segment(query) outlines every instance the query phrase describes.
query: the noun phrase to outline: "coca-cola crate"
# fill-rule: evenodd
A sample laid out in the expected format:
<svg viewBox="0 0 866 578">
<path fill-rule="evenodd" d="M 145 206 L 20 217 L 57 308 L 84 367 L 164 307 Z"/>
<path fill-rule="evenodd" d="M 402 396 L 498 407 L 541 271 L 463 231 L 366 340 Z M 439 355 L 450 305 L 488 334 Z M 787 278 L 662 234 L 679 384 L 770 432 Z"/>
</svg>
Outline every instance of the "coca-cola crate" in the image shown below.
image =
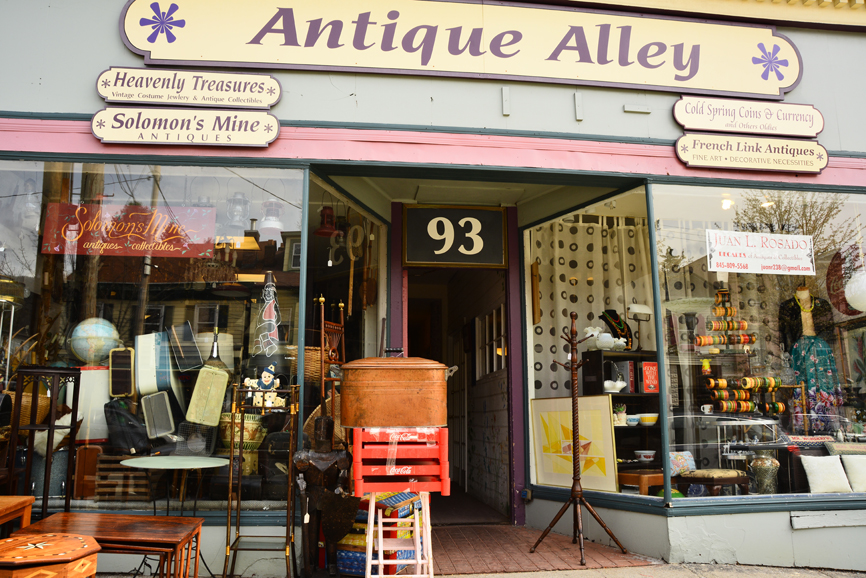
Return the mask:
<svg viewBox="0 0 866 578">
<path fill-rule="evenodd" d="M 446 428 L 354 428 L 353 433 L 353 475 L 356 497 L 368 492 L 402 491 L 415 492 L 439 492 L 445 495 L 450 495 L 450 485 L 448 455 L 448 436 Z"/>
</svg>

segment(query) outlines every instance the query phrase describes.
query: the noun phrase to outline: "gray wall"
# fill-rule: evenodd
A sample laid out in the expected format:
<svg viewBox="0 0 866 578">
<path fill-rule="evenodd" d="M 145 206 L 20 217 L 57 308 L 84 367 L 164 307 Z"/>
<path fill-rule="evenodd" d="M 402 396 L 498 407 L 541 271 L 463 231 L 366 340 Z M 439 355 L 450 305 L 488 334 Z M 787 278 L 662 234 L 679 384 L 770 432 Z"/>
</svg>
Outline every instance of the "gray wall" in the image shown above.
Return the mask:
<svg viewBox="0 0 866 578">
<path fill-rule="evenodd" d="M 281 82 L 285 94 L 273 112 L 283 120 L 314 123 L 363 123 L 468 129 L 570 133 L 587 137 L 676 139 L 683 131 L 673 120 L 672 108 L 678 94 L 509 82 L 282 71 L 272 72 Z M 118 23 L 123 1 L 81 0 L 74 2 L 49 2 L 45 0 L 0 0 L 0 47 L 4 56 L 0 65 L 0 113 L 75 113 L 91 115 L 105 106 L 94 89 L 97 76 L 110 66 L 143 66 L 143 58 L 130 52 L 122 43 Z M 799 48 L 804 62 L 802 82 L 787 97 L 785 102 L 813 104 L 824 114 L 826 126 L 818 141 L 831 151 L 866 153 L 866 115 L 861 114 L 860 97 L 866 88 L 866 62 L 856 56 L 866 53 L 866 35 L 847 32 L 829 32 L 785 28 L 780 30 Z M 501 86 L 510 87 L 511 115 L 502 116 Z M 575 120 L 574 92 L 582 94 L 584 121 Z M 651 108 L 651 114 L 624 113 L 623 105 L 639 105 Z"/>
</svg>

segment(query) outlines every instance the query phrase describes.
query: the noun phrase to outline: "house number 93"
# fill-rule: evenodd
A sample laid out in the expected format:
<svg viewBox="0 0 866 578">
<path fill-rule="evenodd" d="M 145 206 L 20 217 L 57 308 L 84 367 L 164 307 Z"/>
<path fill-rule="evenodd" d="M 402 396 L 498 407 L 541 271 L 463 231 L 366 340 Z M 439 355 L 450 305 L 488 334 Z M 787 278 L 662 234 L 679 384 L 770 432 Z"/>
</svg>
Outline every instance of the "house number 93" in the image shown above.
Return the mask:
<svg viewBox="0 0 866 578">
<path fill-rule="evenodd" d="M 459 252 L 466 255 L 475 255 L 483 249 L 484 243 L 479 234 L 482 228 L 480 221 L 474 218 L 466 217 L 458 221 L 458 226 L 462 229 L 466 242 L 457 247 Z M 438 255 L 445 253 L 451 249 L 455 240 L 455 231 L 454 226 L 450 220 L 442 217 L 437 217 L 428 222 L 427 234 L 436 241 L 443 241 L 442 248 L 433 252 Z"/>
</svg>

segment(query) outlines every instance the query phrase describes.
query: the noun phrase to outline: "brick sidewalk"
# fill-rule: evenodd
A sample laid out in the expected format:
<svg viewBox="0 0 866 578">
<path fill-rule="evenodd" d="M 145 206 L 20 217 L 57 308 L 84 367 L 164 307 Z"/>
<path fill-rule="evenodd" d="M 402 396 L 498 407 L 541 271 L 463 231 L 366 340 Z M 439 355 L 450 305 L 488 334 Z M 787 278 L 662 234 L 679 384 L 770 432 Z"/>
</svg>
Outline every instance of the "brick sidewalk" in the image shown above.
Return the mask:
<svg viewBox="0 0 866 578">
<path fill-rule="evenodd" d="M 644 566 L 664 563 L 660 560 L 638 555 L 624 554 L 618 549 L 585 541 L 586 566 L 581 566 L 579 545 L 571 543 L 571 537 L 553 533 L 549 534 L 534 553 L 530 555 L 529 550 L 541 534 L 539 530 L 503 525 L 488 526 L 436 526 L 432 527 L 434 575 L 448 575 L 523 572 Z"/>
</svg>

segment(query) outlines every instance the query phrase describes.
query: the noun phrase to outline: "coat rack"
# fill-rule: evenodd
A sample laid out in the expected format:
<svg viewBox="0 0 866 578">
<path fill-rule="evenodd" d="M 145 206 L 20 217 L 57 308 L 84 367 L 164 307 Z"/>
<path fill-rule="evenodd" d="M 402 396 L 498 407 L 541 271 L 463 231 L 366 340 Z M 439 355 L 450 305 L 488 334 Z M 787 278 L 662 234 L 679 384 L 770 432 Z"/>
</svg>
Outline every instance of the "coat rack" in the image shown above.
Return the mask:
<svg viewBox="0 0 866 578">
<path fill-rule="evenodd" d="M 586 565 L 581 506 L 582 504 L 626 555 L 628 552 L 584 497 L 581 483 L 580 462 L 578 392 L 578 369 L 583 365 L 584 361 L 576 362 L 577 345 L 589 337 L 577 341 L 576 319 L 578 315 L 572 311 L 570 335 L 564 328 L 562 337 L 569 345 L 570 360 L 566 365 L 554 360 L 554 362 L 571 371 L 572 423 L 573 482 L 571 495 L 529 551 L 533 554 L 538 546 L 560 519 L 570 506 L 574 504 L 573 535 L 573 543 L 579 543 L 581 565 Z"/>
</svg>

